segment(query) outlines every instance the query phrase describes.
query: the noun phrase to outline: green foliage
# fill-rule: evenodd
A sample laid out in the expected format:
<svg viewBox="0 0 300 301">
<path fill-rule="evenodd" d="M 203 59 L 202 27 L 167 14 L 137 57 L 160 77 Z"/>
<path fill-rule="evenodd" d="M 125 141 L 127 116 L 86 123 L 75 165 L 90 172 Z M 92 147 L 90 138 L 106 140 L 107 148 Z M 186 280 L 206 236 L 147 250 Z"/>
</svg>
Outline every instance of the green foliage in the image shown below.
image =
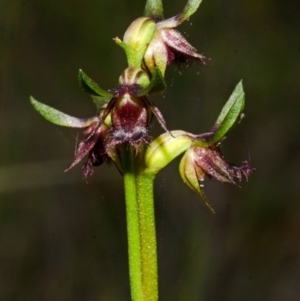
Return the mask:
<svg viewBox="0 0 300 301">
<path fill-rule="evenodd" d="M 221 141 L 232 127 L 240 120 L 240 117 L 245 105 L 245 94 L 243 88 L 242 81 L 240 81 L 235 88 L 229 99 L 224 106 L 212 130 L 215 134 L 210 141 L 212 143 L 217 143 Z"/>
<path fill-rule="evenodd" d="M 91 125 L 96 121 L 97 121 L 97 118 L 95 117 L 84 119 L 73 117 L 57 110 L 34 99 L 33 97 L 30 97 L 30 101 L 35 110 L 41 114 L 45 119 L 57 125 L 61 126 L 77 128 L 85 128 Z"/>
<path fill-rule="evenodd" d="M 112 98 L 112 94 L 99 87 L 97 83 L 96 83 L 90 78 L 80 69 L 78 75 L 78 79 L 80 84 L 84 91 L 92 95 L 96 96 L 100 96 L 108 98 Z"/>
</svg>

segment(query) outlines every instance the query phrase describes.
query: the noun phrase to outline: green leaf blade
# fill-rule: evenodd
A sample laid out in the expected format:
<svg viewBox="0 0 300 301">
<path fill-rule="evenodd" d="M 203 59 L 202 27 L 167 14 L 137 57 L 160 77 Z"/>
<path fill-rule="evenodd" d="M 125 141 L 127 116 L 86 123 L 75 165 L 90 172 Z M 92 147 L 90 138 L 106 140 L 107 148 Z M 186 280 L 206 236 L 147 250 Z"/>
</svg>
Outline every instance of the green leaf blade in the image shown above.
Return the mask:
<svg viewBox="0 0 300 301">
<path fill-rule="evenodd" d="M 68 115 L 57 110 L 36 100 L 31 96 L 30 101 L 35 110 L 39 113 L 47 120 L 57 125 L 61 126 L 77 128 L 85 128 L 89 126 L 98 121 L 98 117 L 94 117 L 85 119 L 78 118 Z"/>
<path fill-rule="evenodd" d="M 185 6 L 182 12 L 178 15 L 177 20 L 181 23 L 187 19 L 193 14 L 196 12 L 202 1 L 203 0 L 189 0 Z"/>
<path fill-rule="evenodd" d="M 96 96 L 100 96 L 110 98 L 113 96 L 112 94 L 99 87 L 97 83 L 96 83 L 90 78 L 80 69 L 78 75 L 78 79 L 80 84 L 84 91 L 92 95 Z"/>
<path fill-rule="evenodd" d="M 198 8 L 202 1 L 203 0 L 189 0 L 186 4 L 182 11 L 182 12 L 175 16 L 167 19 L 160 22 L 159 23 L 162 28 L 174 28 L 178 26 L 186 20 L 193 14 L 197 11 Z"/>
<path fill-rule="evenodd" d="M 245 93 L 244 93 L 242 81 L 240 81 L 235 88 L 229 99 L 224 106 L 212 130 L 215 134 L 210 141 L 212 143 L 216 143 L 220 142 L 231 128 L 240 120 L 240 116 L 244 108 L 245 102 Z"/>
<path fill-rule="evenodd" d="M 162 19 L 163 17 L 163 9 L 162 0 L 147 0 L 144 12 L 144 16 L 145 16 L 157 19 Z"/>
</svg>

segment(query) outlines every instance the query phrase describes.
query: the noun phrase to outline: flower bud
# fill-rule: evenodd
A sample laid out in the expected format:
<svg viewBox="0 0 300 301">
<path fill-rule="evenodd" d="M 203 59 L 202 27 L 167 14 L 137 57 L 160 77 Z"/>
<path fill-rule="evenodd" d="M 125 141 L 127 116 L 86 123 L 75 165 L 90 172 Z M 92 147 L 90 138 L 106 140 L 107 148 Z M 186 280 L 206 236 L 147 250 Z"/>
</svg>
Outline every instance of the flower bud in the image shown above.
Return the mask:
<svg viewBox="0 0 300 301">
<path fill-rule="evenodd" d="M 119 78 L 119 83 L 122 85 L 138 85 L 142 87 L 142 88 L 146 88 L 150 84 L 150 80 L 148 74 L 140 68 L 134 67 L 127 67 L 129 68 L 125 69 Z"/>
<path fill-rule="evenodd" d="M 126 54 L 128 63 L 129 66 L 138 67 L 142 65 L 143 58 L 146 50 L 156 30 L 156 24 L 151 18 L 142 17 L 133 21 L 125 33 L 123 41 L 118 38 L 113 39 L 120 47 L 122 47 Z"/>
<path fill-rule="evenodd" d="M 189 133 L 182 131 L 179 130 L 170 132 L 161 135 L 150 144 L 146 151 L 145 158 L 146 168 L 146 172 L 153 173 L 157 173 L 179 155 L 188 149 L 191 145 L 193 138 Z"/>
<path fill-rule="evenodd" d="M 140 51 L 141 49 L 145 49 L 145 47 L 147 47 L 151 40 L 153 36 L 156 29 L 156 23 L 152 19 L 145 17 L 141 17 L 132 22 L 126 31 L 123 38 L 123 42 L 127 44 L 132 50 L 136 51 Z"/>
<path fill-rule="evenodd" d="M 150 72 L 153 73 L 155 67 L 159 68 L 160 72 L 164 75 L 167 65 L 174 63 L 178 66 L 184 65 L 188 67 L 193 60 L 200 61 L 204 64 L 206 57 L 199 53 L 179 32 L 174 29 L 170 28 L 163 28 L 158 22 L 157 26 L 157 30 L 146 51 L 144 58 L 145 63 Z"/>
<path fill-rule="evenodd" d="M 150 71 L 152 75 L 156 67 L 157 67 L 164 76 L 165 72 L 168 62 L 169 62 L 168 57 L 168 50 L 167 46 L 164 42 L 161 33 L 161 31 L 156 31 L 156 32 L 151 42 L 148 47 L 144 56 L 144 61 L 146 66 L 149 71 Z"/>
</svg>

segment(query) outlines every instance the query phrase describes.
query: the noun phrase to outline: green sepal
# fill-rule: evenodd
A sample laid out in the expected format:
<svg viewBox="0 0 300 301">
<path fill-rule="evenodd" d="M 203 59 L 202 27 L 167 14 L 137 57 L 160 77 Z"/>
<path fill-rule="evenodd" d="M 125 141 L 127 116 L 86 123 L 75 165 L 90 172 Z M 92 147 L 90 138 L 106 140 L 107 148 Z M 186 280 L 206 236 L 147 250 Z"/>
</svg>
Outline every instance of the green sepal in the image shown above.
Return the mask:
<svg viewBox="0 0 300 301">
<path fill-rule="evenodd" d="M 90 78 L 80 69 L 79 68 L 78 79 L 80 84 L 84 91 L 92 95 L 96 96 L 100 96 L 109 98 L 113 97 L 113 95 L 99 87 L 97 83 L 96 83 Z"/>
<path fill-rule="evenodd" d="M 209 142 L 213 144 L 220 142 L 224 138 L 227 133 L 240 119 L 241 114 L 244 108 L 245 102 L 245 94 L 243 88 L 242 81 L 240 81 L 235 88 L 229 99 L 224 106 L 215 124 L 212 129 L 212 132 L 216 132 L 215 133 Z"/>
<path fill-rule="evenodd" d="M 30 101 L 35 110 L 41 114 L 45 119 L 57 125 L 61 126 L 77 128 L 85 128 L 89 126 L 98 121 L 98 117 L 95 117 L 84 119 L 73 117 L 57 110 L 36 100 L 31 96 Z"/>
<path fill-rule="evenodd" d="M 204 174 L 202 170 L 196 166 L 195 165 L 192 158 L 191 157 L 190 153 L 192 152 L 192 149 L 189 149 L 184 155 L 181 160 L 179 167 L 179 172 L 182 179 L 185 184 L 193 191 L 204 200 L 205 203 L 213 213 L 215 213 L 214 209 L 205 195 L 203 190 L 203 186 L 201 183 L 204 179 Z"/>
<path fill-rule="evenodd" d="M 163 17 L 163 9 L 162 0 L 147 0 L 144 12 L 144 16 L 156 18 L 154 19 L 162 19 Z"/>
<path fill-rule="evenodd" d="M 159 68 L 155 67 L 154 72 L 151 79 L 150 84 L 139 93 L 138 96 L 142 96 L 151 93 L 156 93 L 164 91 L 166 88 L 166 83 L 162 74 L 159 69 Z"/>
</svg>

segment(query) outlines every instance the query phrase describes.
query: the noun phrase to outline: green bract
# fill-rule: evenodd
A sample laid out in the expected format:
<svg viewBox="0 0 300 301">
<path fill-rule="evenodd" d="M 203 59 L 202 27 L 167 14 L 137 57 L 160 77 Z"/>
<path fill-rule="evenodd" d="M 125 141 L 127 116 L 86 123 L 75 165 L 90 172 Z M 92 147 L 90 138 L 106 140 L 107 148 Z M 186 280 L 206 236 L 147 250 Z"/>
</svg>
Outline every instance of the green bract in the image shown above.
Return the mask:
<svg viewBox="0 0 300 301">
<path fill-rule="evenodd" d="M 32 105 L 35 109 L 37 111 L 47 120 L 57 125 L 61 126 L 77 128 L 84 128 L 88 127 L 97 121 L 98 119 L 97 117 L 93 117 L 84 119 L 73 117 L 57 110 L 36 100 L 32 97 L 30 97 L 30 101 Z"/>
<path fill-rule="evenodd" d="M 186 20 L 193 14 L 195 13 L 202 1 L 203 0 L 188 0 L 188 1 L 185 6 L 181 13 L 171 18 L 167 19 L 166 19 L 160 22 L 160 26 L 164 27 L 165 28 L 172 28 L 176 27 L 182 23 Z"/>
<path fill-rule="evenodd" d="M 242 81 L 240 81 L 234 90 L 229 99 L 224 106 L 215 124 L 212 129 L 215 133 L 211 140 L 212 143 L 217 143 L 223 139 L 227 133 L 240 119 L 241 114 L 244 108 L 245 102 L 245 94 L 243 88 Z"/>
<path fill-rule="evenodd" d="M 171 18 L 164 21 L 165 22 L 170 24 L 169 27 L 175 27 L 177 26 L 187 19 L 193 14 L 195 13 L 202 1 L 203 0 L 188 0 L 184 8 L 181 13 L 180 13 L 174 17 Z M 163 18 L 163 8 L 162 1 L 160 0 L 147 0 L 147 1 L 144 13 L 145 16 L 150 17 L 156 20 L 162 20 Z"/>
<path fill-rule="evenodd" d="M 97 83 L 96 83 L 90 78 L 80 69 L 78 75 L 78 79 L 80 84 L 84 91 L 92 95 L 99 96 L 103 97 L 110 98 L 113 96 L 112 94 L 99 87 Z"/>
</svg>

